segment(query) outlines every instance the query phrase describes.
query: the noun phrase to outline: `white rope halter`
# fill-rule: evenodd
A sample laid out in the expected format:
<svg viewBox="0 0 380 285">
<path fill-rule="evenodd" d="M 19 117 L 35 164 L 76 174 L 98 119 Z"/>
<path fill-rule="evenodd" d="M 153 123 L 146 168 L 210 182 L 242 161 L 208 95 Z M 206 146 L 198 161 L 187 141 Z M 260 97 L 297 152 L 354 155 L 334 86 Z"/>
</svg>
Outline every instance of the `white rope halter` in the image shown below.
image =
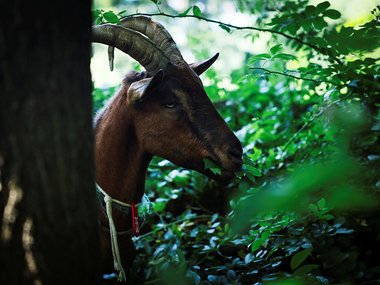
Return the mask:
<svg viewBox="0 0 380 285">
<path fill-rule="evenodd" d="M 113 220 L 112 213 L 112 203 L 115 203 L 124 207 L 132 208 L 132 205 L 120 201 L 115 199 L 110 196 L 96 183 L 97 190 L 101 192 L 104 196 L 104 201 L 106 205 L 106 212 L 108 220 L 111 243 L 112 253 L 113 255 L 114 269 L 119 272 L 118 281 L 126 281 L 126 274 L 121 262 L 120 252 L 118 244 L 116 228 Z M 136 208 L 139 204 L 135 204 Z"/>
</svg>

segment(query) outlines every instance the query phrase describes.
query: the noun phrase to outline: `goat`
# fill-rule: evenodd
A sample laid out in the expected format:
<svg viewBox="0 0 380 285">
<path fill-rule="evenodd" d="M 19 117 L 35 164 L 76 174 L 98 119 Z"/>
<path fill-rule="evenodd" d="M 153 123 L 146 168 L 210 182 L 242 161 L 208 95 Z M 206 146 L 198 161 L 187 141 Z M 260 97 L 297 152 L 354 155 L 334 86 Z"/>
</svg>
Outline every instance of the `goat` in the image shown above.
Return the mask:
<svg viewBox="0 0 380 285">
<path fill-rule="evenodd" d="M 234 177 L 234 173 L 240 169 L 242 164 L 242 148 L 239 141 L 216 110 L 206 94 L 199 76 L 217 60 L 218 54 L 204 61 L 191 64 L 186 63 L 171 36 L 163 26 L 144 16 L 136 16 L 123 19 L 120 24 L 104 24 L 92 26 L 92 41 L 110 46 L 109 50 L 111 70 L 113 63 L 113 48 L 115 47 L 128 54 L 142 65 L 146 71 L 128 73 L 123 81 L 121 88 L 96 119 L 95 126 L 96 174 L 97 182 L 106 193 L 113 198 L 128 204 L 139 203 L 144 193 L 146 171 L 153 156 L 159 156 L 179 166 L 195 170 L 217 180 L 227 180 Z M 135 250 L 131 236 L 121 236 L 117 238 L 120 249 L 123 268 L 128 268 L 133 260 Z M 115 209 L 112 214 L 117 231 L 124 231 L 133 227 L 130 217 Z M 101 237 L 102 250 L 105 264 L 112 264 L 111 246 L 109 232 L 103 231 Z M 217 175 L 204 168 L 204 161 L 207 157 L 222 168 L 221 174 Z M 108 225 L 109 220 L 101 214 L 101 225 Z"/>
</svg>

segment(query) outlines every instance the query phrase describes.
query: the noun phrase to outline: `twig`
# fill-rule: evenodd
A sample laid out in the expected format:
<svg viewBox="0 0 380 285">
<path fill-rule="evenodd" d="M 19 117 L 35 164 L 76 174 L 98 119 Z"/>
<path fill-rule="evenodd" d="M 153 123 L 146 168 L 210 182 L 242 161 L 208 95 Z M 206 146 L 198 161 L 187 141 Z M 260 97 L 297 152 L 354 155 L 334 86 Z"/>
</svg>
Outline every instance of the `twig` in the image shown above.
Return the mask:
<svg viewBox="0 0 380 285">
<path fill-rule="evenodd" d="M 296 139 L 301 132 L 309 126 L 312 122 L 323 114 L 323 113 L 334 105 L 340 102 L 348 97 L 350 95 L 348 95 L 345 97 L 334 101 L 329 104 L 318 113 L 316 114 L 312 117 L 306 122 L 302 125 L 300 129 L 293 135 L 285 145 L 283 150 L 285 151 L 290 144 L 291 143 Z"/>
<path fill-rule="evenodd" d="M 336 85 L 335 83 L 328 81 L 321 81 L 309 78 L 301 77 L 286 73 L 275 71 L 269 70 L 265 68 L 259 67 L 251 67 L 248 69 L 255 70 L 262 70 L 266 72 L 266 74 L 276 74 L 284 76 L 289 77 L 300 80 L 312 81 L 313 82 L 319 84 L 323 82 L 327 82 Z"/>
</svg>

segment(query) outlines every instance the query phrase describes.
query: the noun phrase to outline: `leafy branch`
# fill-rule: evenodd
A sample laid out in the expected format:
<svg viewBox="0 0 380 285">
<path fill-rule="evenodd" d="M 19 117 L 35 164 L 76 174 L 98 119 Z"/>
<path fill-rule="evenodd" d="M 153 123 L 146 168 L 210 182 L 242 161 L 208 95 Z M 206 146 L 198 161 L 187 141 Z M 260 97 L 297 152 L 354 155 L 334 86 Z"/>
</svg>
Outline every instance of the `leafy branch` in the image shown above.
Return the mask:
<svg viewBox="0 0 380 285">
<path fill-rule="evenodd" d="M 212 23 L 217 24 L 226 31 L 230 31 L 230 29 L 241 30 L 249 30 L 261 32 L 268 32 L 274 34 L 280 35 L 288 39 L 296 42 L 302 45 L 307 46 L 320 53 L 328 56 L 341 65 L 343 64 L 339 58 L 333 56 L 329 53 L 328 49 L 322 48 L 296 37 L 280 31 L 272 29 L 262 28 L 251 26 L 239 26 L 212 19 L 202 16 L 202 14 L 198 12 L 193 15 L 187 14 L 190 8 L 183 13 L 176 15 L 170 14 L 162 12 L 156 13 L 143 13 L 139 12 L 127 15 L 130 16 L 150 16 L 148 17 L 160 16 L 172 18 L 194 18 L 208 22 Z"/>
<path fill-rule="evenodd" d="M 255 70 L 261 70 L 265 72 L 267 74 L 275 74 L 287 77 L 293 78 L 293 79 L 309 81 L 313 82 L 317 84 L 325 83 L 329 83 L 338 87 L 342 87 L 343 86 L 332 81 L 324 80 L 322 81 L 310 78 L 298 76 L 288 73 L 275 71 L 260 67 L 251 67 L 248 69 Z"/>
</svg>

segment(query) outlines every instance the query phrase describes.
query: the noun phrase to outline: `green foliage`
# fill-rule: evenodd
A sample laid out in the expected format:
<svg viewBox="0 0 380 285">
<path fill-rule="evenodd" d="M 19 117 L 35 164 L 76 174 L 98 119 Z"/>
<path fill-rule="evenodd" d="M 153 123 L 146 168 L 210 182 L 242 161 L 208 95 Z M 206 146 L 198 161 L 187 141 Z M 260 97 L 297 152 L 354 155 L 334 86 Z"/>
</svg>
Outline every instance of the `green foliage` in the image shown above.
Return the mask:
<svg viewBox="0 0 380 285">
<path fill-rule="evenodd" d="M 204 169 L 210 169 L 213 173 L 218 175 L 221 174 L 221 170 L 222 171 L 218 165 L 212 161 L 208 159 L 204 159 Z"/>
<path fill-rule="evenodd" d="M 236 179 L 227 185 L 221 185 L 200 174 L 179 168 L 164 160 L 154 159 L 149 168 L 146 191 L 153 204 L 153 214 L 150 218 L 150 226 L 136 242 L 139 253 L 134 269 L 137 275 L 151 284 L 181 280 L 181 284 L 273 284 L 374 284 L 380 277 L 378 264 L 380 227 L 379 209 L 380 175 L 380 91 L 378 50 L 380 45 L 379 21 L 380 7 L 373 10 L 373 19 L 357 27 L 345 26 L 340 12 L 332 9 L 328 0 L 312 6 L 306 0 L 290 1 L 258 1 L 238 0 L 238 6 L 241 12 L 258 15 L 257 29 L 271 30 L 272 37 L 265 53 L 248 53 L 244 65 L 230 74 L 230 84 L 237 87 L 230 91 L 218 85 L 218 76 L 212 70 L 206 73 L 208 85 L 206 91 L 244 146 L 244 165 Z M 192 6 L 174 17 L 207 17 L 198 6 Z M 114 91 L 94 89 L 95 110 L 100 107 L 102 101 Z M 204 160 L 205 167 L 217 174 L 221 171 L 212 161 Z M 226 23 L 215 23 L 230 34 L 236 28 Z M 103 11 L 95 15 L 103 21 L 113 21 Z M 257 32 L 247 29 L 249 39 Z"/>
<path fill-rule="evenodd" d="M 194 4 L 192 11 L 193 11 L 193 15 L 199 17 L 203 16 L 202 15 L 202 13 L 199 7 L 195 5 Z"/>
<path fill-rule="evenodd" d="M 107 100 L 112 97 L 115 93 L 116 89 L 116 87 L 112 87 L 106 89 L 94 88 L 92 94 L 93 99 L 93 103 L 94 113 L 95 113 L 100 110 Z"/>
<path fill-rule="evenodd" d="M 97 24 L 102 24 L 107 23 L 116 24 L 120 23 L 120 19 L 123 17 L 126 12 L 126 10 L 122 11 L 117 14 L 116 14 L 112 11 L 105 11 L 101 9 L 97 9 L 92 12 L 93 14 L 93 19 L 96 25 Z"/>
</svg>

